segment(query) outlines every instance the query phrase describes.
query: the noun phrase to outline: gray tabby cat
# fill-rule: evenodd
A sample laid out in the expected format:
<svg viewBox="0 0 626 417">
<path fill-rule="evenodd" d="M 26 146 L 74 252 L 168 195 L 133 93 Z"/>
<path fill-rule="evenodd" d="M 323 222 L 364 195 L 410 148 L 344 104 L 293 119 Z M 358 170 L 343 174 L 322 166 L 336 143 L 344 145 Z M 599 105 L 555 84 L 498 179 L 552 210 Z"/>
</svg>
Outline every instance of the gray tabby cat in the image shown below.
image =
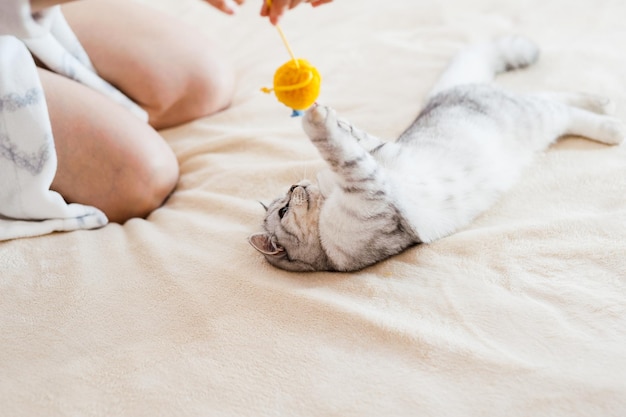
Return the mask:
<svg viewBox="0 0 626 417">
<path fill-rule="evenodd" d="M 524 37 L 503 37 L 492 42 L 477 44 L 464 49 L 455 57 L 434 88 L 426 105 L 411 126 L 394 142 L 384 142 L 355 128 L 337 117 L 333 109 L 317 105 L 307 111 L 303 120 L 304 130 L 327 163 L 331 171 L 318 174 L 318 186 L 305 180 L 291 187 L 286 195 L 273 201 L 267 209 L 263 232 L 250 236 L 250 242 L 273 266 L 292 271 L 350 271 L 357 270 L 399 253 L 412 245 L 431 242 L 446 236 L 467 225 L 490 206 L 515 183 L 536 152 L 543 150 L 561 136 L 570 134 L 582 136 L 608 144 L 619 144 L 626 135 L 623 125 L 616 119 L 605 115 L 611 106 L 608 100 L 584 94 L 552 93 L 522 95 L 504 91 L 488 84 L 496 73 L 528 66 L 538 59 L 538 48 Z"/>
</svg>

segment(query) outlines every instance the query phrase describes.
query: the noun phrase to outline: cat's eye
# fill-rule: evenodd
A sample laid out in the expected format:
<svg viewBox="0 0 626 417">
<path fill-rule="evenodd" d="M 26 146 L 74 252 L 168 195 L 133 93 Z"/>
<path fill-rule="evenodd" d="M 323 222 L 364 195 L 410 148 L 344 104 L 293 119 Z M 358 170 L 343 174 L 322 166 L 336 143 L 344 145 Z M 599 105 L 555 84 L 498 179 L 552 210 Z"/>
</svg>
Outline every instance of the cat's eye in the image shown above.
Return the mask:
<svg viewBox="0 0 626 417">
<path fill-rule="evenodd" d="M 282 219 L 288 210 L 288 205 L 283 207 L 278 211 L 279 218 Z"/>
</svg>

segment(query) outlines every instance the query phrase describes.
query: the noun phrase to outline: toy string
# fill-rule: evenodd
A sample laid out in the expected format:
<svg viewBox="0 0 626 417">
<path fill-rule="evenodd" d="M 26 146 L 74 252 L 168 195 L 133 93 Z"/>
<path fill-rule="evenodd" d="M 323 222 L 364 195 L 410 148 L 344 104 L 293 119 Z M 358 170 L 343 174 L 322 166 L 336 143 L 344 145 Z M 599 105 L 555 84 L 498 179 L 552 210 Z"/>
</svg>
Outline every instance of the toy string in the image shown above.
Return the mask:
<svg viewBox="0 0 626 417">
<path fill-rule="evenodd" d="M 288 52 L 295 64 L 297 69 L 301 68 L 300 67 L 299 63 L 293 52 L 289 43 L 286 38 L 282 29 L 277 23 L 275 26 Z M 268 7 L 271 7 L 272 1 L 273 0 L 266 0 Z"/>
<path fill-rule="evenodd" d="M 313 80 L 314 76 L 312 69 L 305 69 L 306 79 L 295 84 L 289 85 L 277 85 L 276 80 L 278 72 L 275 74 L 274 81 L 274 88 L 260 88 L 264 93 L 279 92 L 282 94 L 291 94 L 290 92 L 308 88 Z M 303 72 L 299 61 L 293 52 L 280 25 L 276 24 L 275 26 L 295 66 L 299 79 Z M 293 109 L 292 117 L 303 115 L 301 110 Z M 269 9 L 272 5 L 272 0 L 265 0 Z M 279 101 L 291 107 L 285 100 L 285 96 L 283 99 L 279 98 Z M 281 70 L 284 66 L 278 69 Z"/>
</svg>

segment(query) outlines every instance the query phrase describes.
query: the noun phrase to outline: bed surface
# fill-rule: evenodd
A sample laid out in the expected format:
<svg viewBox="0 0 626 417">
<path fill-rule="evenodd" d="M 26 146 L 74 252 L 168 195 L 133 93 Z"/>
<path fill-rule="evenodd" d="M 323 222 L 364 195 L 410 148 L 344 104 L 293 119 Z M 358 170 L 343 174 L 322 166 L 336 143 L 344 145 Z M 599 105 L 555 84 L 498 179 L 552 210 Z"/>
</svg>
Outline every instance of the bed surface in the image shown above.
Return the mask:
<svg viewBox="0 0 626 417">
<path fill-rule="evenodd" d="M 147 217 L 93 231 L 79 231 L 0 243 L 0 414 L 8 416 L 459 416 L 626 416 L 626 146 L 610 147 L 573 137 L 564 139 L 535 161 L 520 183 L 494 207 L 461 232 L 434 243 L 413 248 L 396 257 L 356 273 L 289 273 L 272 268 L 247 242 L 247 235 L 260 230 L 263 209 L 258 201 L 267 202 L 305 175 L 311 177 L 323 165 L 288 109 L 258 89 L 271 83 L 274 70 L 289 58 L 274 28 L 257 17 L 258 5 L 251 1 L 232 19 L 192 0 L 154 0 L 149 3 L 214 35 L 236 67 L 238 84 L 233 106 L 222 113 L 162 132 L 180 159 L 181 181 L 167 204 Z M 492 1 L 488 0 L 392 1 L 340 0 L 314 10 L 302 6 L 284 18 L 283 28 L 296 53 L 316 64 L 323 77 L 321 101 L 367 131 L 390 140 L 402 132 L 417 114 L 428 91 L 453 54 L 466 43 L 508 33 L 526 34 L 539 44 L 543 53 L 537 66 L 498 77 L 499 84 L 518 91 L 547 90 L 587 91 L 613 98 L 618 104 L 617 116 L 626 123 L 626 2 L 613 0 Z"/>
</svg>

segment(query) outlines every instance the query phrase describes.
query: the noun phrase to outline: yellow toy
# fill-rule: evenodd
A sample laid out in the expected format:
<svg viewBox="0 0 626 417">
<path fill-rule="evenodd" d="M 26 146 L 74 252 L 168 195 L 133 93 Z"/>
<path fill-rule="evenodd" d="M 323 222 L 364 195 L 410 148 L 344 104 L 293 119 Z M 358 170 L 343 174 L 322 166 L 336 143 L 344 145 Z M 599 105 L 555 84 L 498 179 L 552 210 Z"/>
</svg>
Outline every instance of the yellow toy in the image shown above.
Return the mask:
<svg viewBox="0 0 626 417">
<path fill-rule="evenodd" d="M 293 110 L 292 117 L 299 116 L 315 102 L 320 92 L 321 77 L 315 67 L 305 60 L 296 58 L 292 51 L 280 26 L 275 25 L 292 59 L 281 66 L 275 73 L 273 83 L 273 88 L 262 88 L 261 91 L 268 93 L 274 92 L 278 100 Z M 267 0 L 268 6 L 271 6 L 271 0 Z"/>
</svg>

